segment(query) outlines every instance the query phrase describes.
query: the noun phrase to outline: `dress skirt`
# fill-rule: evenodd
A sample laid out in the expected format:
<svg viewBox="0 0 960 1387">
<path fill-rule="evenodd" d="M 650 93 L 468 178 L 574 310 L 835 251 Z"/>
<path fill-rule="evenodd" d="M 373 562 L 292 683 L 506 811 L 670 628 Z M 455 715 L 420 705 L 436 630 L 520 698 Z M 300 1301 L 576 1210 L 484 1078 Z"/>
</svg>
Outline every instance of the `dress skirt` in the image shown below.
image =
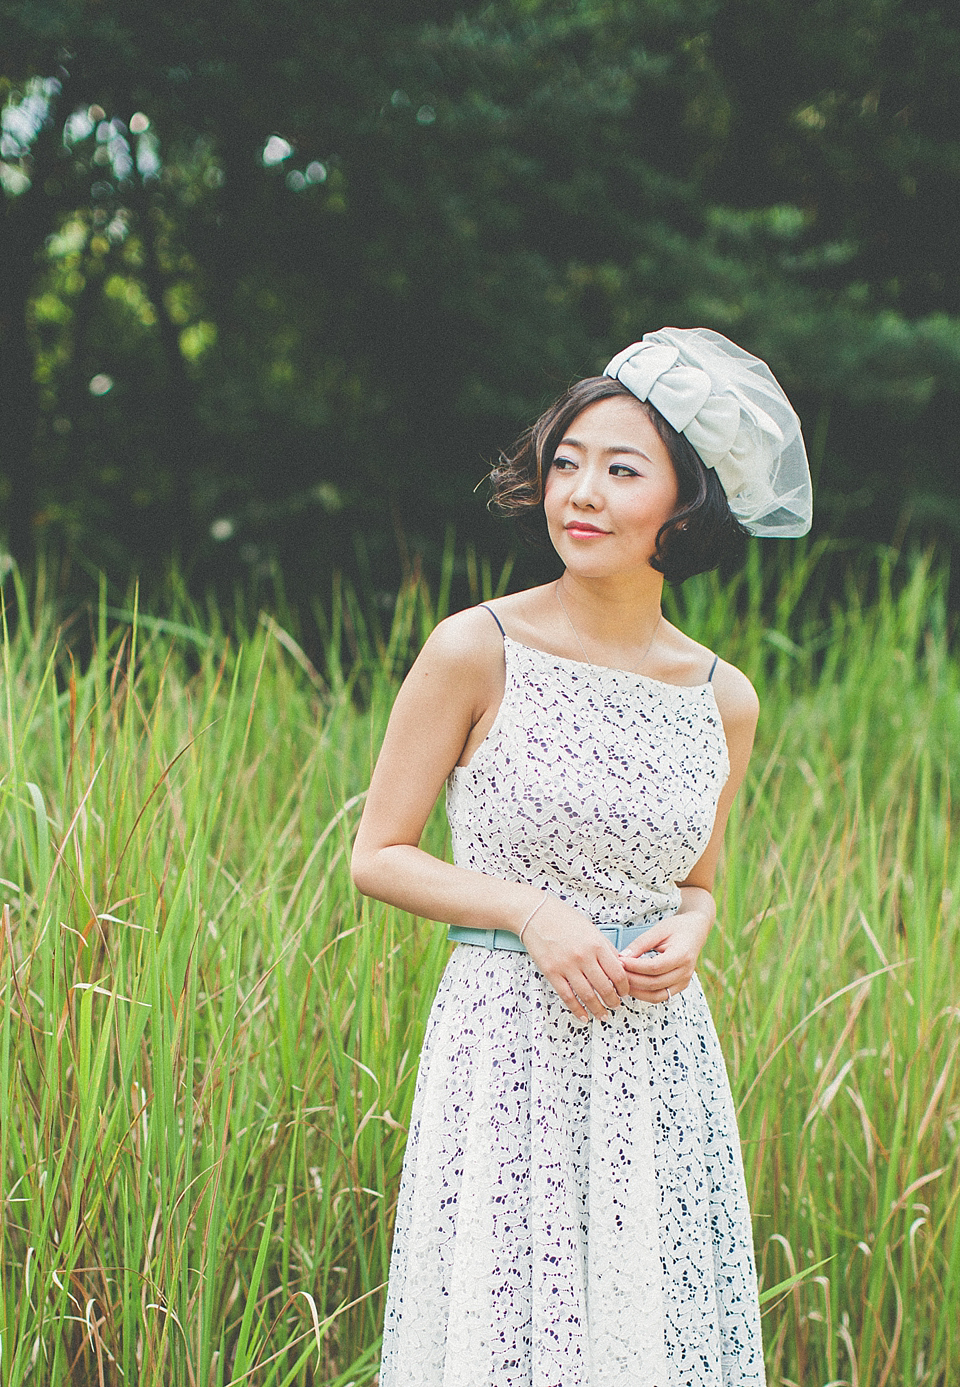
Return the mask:
<svg viewBox="0 0 960 1387">
<path fill-rule="evenodd" d="M 526 954 L 460 944 L 449 961 L 431 1015 L 421 1061 L 397 1214 L 379 1387 L 762 1387 L 764 1376 L 751 1226 L 733 1103 L 718 1039 L 698 979 L 664 1005 L 627 999 L 607 1021 L 577 1022 Z"/>
</svg>

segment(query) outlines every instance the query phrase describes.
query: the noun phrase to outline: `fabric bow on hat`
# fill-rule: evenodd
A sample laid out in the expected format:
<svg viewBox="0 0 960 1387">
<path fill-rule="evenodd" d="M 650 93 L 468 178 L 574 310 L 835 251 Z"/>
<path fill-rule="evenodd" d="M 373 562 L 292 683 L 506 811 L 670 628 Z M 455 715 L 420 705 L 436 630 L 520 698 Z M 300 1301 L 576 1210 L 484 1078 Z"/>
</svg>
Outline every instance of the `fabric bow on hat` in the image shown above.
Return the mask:
<svg viewBox="0 0 960 1387">
<path fill-rule="evenodd" d="M 765 363 L 712 330 L 666 328 L 650 333 L 615 356 L 603 373 L 618 380 L 640 400 L 649 402 L 678 431 L 685 435 L 707 467 L 715 469 L 734 515 L 752 535 L 798 537 L 809 531 L 812 517 L 812 489 L 800 423 L 783 390 Z"/>
</svg>

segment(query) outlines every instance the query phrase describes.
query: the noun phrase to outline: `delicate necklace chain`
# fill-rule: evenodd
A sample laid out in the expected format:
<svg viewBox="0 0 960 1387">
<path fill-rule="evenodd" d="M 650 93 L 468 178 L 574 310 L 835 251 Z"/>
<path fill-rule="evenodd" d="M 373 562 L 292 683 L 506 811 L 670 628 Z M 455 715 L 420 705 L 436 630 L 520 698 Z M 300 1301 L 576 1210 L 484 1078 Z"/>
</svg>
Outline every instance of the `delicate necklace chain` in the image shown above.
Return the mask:
<svg viewBox="0 0 960 1387">
<path fill-rule="evenodd" d="M 560 594 L 559 579 L 555 584 L 555 593 L 558 603 L 582 653 L 587 664 L 594 666 L 595 662 L 591 660 L 587 653 L 579 634 L 567 610 Z M 636 663 L 641 666 L 650 651 L 662 620 L 662 611 L 655 625 L 649 641 L 641 657 Z"/>
</svg>

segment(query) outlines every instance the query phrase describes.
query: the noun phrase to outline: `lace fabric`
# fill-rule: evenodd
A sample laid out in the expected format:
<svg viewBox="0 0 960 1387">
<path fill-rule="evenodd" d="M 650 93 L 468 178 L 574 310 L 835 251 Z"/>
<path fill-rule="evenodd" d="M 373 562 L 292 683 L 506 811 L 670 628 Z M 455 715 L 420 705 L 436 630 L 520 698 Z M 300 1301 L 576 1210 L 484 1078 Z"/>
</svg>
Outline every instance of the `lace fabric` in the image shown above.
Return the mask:
<svg viewBox="0 0 960 1387">
<path fill-rule="evenodd" d="M 698 979 L 665 1005 L 626 1000 L 607 1022 L 577 1023 L 526 954 L 460 945 L 453 951 L 432 1009 L 421 1061 L 397 1214 L 379 1387 L 762 1387 L 764 1379 L 751 1228 L 733 1106 L 717 1036 Z M 599 920 L 656 922 L 677 908 L 681 880 L 707 844 L 729 762 L 712 686 L 680 687 L 549 655 L 506 639 L 506 691 L 494 725 L 468 766 L 456 769 L 448 784 L 448 810 L 457 864 L 549 889 Z"/>
</svg>

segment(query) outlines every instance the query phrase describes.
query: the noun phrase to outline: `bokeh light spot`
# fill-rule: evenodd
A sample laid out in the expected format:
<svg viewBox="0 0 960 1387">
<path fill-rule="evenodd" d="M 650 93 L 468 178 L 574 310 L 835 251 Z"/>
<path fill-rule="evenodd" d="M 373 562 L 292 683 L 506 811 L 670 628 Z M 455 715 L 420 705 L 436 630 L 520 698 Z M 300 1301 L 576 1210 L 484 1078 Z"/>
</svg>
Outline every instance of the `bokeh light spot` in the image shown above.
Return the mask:
<svg viewBox="0 0 960 1387">
<path fill-rule="evenodd" d="M 131 118 L 129 127 L 131 132 L 135 134 L 143 134 L 150 128 L 150 120 L 143 112 L 137 112 Z"/>
<path fill-rule="evenodd" d="M 89 383 L 89 392 L 95 396 L 100 397 L 105 395 L 113 388 L 114 382 L 113 378 L 107 374 L 103 373 L 98 373 L 92 377 Z"/>
<path fill-rule="evenodd" d="M 91 118 L 88 108 L 82 108 L 75 111 L 66 119 L 64 130 L 64 139 L 71 143 L 83 140 L 92 133 L 95 127 L 95 122 Z"/>
<path fill-rule="evenodd" d="M 292 155 L 293 147 L 287 140 L 277 135 L 272 135 L 268 140 L 262 152 L 262 162 L 269 167 L 280 163 Z"/>
</svg>

